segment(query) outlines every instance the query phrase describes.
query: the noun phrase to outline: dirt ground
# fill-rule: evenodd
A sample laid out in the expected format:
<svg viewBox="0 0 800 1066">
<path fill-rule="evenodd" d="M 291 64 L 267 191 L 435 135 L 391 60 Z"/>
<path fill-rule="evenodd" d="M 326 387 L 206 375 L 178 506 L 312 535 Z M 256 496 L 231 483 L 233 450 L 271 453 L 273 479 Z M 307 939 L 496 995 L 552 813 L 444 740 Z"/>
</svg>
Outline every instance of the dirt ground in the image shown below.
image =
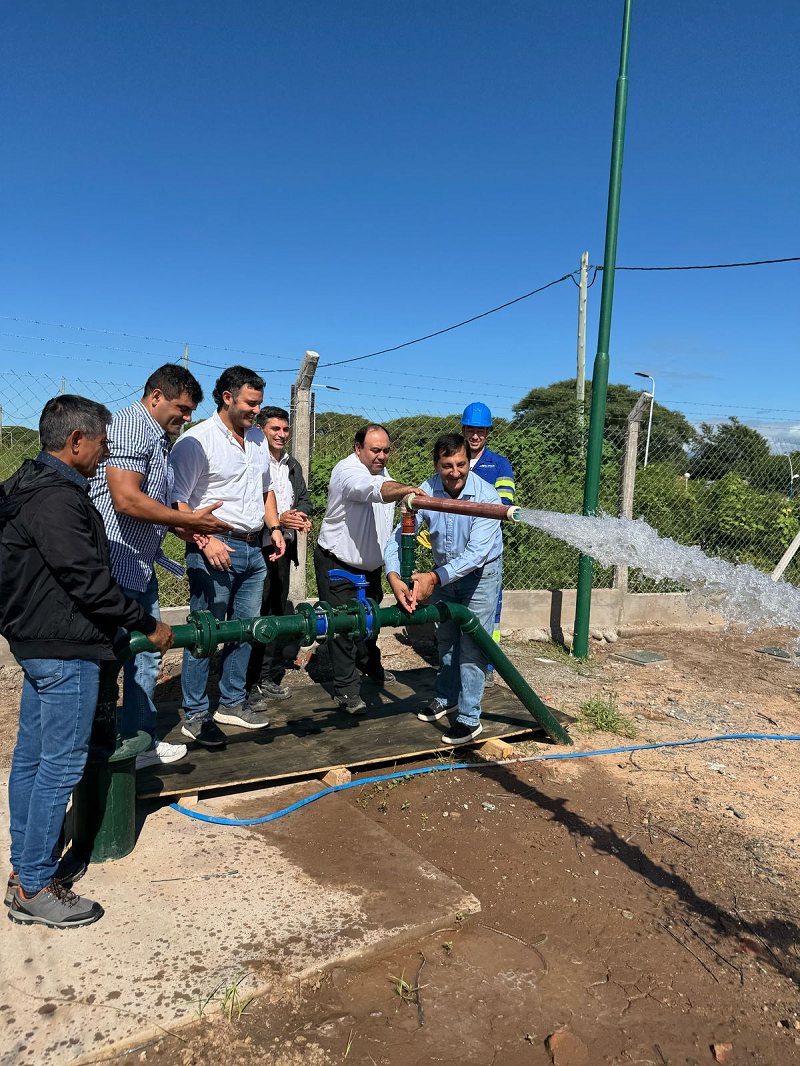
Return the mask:
<svg viewBox="0 0 800 1066">
<path fill-rule="evenodd" d="M 246 1064 L 411 1066 L 437 1063 L 578 1066 L 583 1063 L 697 1066 L 717 1062 L 779 1066 L 800 1061 L 800 818 L 798 811 L 800 747 L 796 742 L 716 741 L 699 745 L 583 758 L 448 770 L 388 786 L 355 788 L 342 795 L 481 899 L 483 913 L 389 954 L 327 972 L 249 1003 L 239 1018 L 235 1000 L 231 1021 L 210 1008 L 194 1025 L 113 1059 L 169 1066 L 209 1066 L 224 1057 Z M 548 704 L 574 714 L 590 696 L 605 695 L 632 719 L 637 738 L 572 730 L 578 751 L 735 733 L 800 734 L 800 673 L 794 664 L 757 653 L 755 649 L 787 642 L 788 634 L 693 631 L 652 635 L 595 646 L 592 665 L 581 668 L 547 645 L 504 645 L 508 654 Z M 5 671 L 0 674 L 0 759 L 7 761 L 12 745 L 16 680 Z M 316 865 L 326 845 L 313 834 L 313 806 L 259 831 L 304 834 Z M 611 656 L 632 649 L 660 652 L 669 662 L 645 667 L 625 665 Z M 394 669 L 419 664 L 417 653 L 395 641 L 386 663 Z M 530 741 L 516 746 L 517 756 L 567 751 Z M 241 982 L 239 1006 L 247 999 L 247 976 Z M 296 673 L 290 684 L 309 684 L 311 679 Z M 174 676 L 162 685 L 165 697 L 176 685 Z M 260 963 L 242 959 L 244 973 Z"/>
</svg>

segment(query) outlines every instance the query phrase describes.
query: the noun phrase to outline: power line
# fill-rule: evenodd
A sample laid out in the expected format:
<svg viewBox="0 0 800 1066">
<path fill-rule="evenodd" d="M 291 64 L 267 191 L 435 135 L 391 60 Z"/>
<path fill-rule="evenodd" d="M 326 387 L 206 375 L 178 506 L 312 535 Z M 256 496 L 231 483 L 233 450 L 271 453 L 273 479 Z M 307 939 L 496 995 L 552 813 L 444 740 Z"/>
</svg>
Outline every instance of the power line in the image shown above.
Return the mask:
<svg viewBox="0 0 800 1066">
<path fill-rule="evenodd" d="M 85 332 L 93 332 L 107 335 L 120 336 L 130 339 L 138 339 L 150 342 L 181 345 L 188 342 L 164 338 L 141 335 L 95 327 L 57 323 L 40 320 L 32 320 L 14 316 L 0 315 L 0 320 L 19 322 L 28 324 L 43 325 L 63 329 L 72 329 Z M 238 354 L 251 355 L 267 359 L 280 359 L 296 361 L 295 357 L 273 355 L 263 352 L 239 349 L 223 346 L 189 341 L 190 347 L 197 347 L 212 350 L 218 350 Z"/>
<path fill-rule="evenodd" d="M 800 256 L 744 262 L 675 266 L 617 266 L 616 271 L 678 271 L 724 269 L 776 264 L 800 261 Z M 600 264 L 595 269 L 601 271 L 605 268 Z"/>
<path fill-rule="evenodd" d="M 356 357 L 320 364 L 320 368 L 339 366 L 388 354 L 439 336 L 472 323 L 516 304 L 557 285 L 568 279 L 573 280 L 578 271 L 572 271 L 529 292 L 452 325 L 402 343 Z M 779 264 L 800 261 L 800 256 L 728 263 L 652 266 L 617 266 L 616 271 L 657 272 L 725 269 Z M 101 328 L 28 319 L 15 316 L 0 315 L 1 320 L 48 326 L 55 328 L 97 333 L 168 344 L 180 344 L 185 342 L 175 340 Z M 273 355 L 263 352 L 189 341 L 192 347 L 258 357 L 298 362 L 294 357 Z M 194 364 L 214 369 L 227 369 L 221 365 L 208 363 L 193 359 Z M 259 370 L 258 373 L 295 373 L 298 367 L 281 370 Z M 132 350 L 108 348 L 108 350 L 129 351 L 133 354 L 154 354 L 136 352 Z M 604 269 L 603 265 L 594 265 L 595 274 Z"/>
<path fill-rule="evenodd" d="M 466 325 L 513 305 L 554 286 L 568 279 L 572 275 L 567 274 L 527 293 L 506 302 L 498 306 L 455 324 L 401 344 L 364 355 L 330 363 L 320 364 L 320 368 L 337 366 L 372 358 L 380 355 L 390 353 L 438 336 Z"/>
</svg>

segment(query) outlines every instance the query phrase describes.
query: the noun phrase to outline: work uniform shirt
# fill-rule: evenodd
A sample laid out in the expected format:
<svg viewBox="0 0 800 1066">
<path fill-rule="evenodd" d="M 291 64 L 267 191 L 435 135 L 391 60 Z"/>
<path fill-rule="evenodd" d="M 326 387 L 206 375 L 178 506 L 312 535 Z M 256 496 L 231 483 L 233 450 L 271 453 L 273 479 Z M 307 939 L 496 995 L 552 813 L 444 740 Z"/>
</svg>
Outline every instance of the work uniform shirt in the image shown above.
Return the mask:
<svg viewBox="0 0 800 1066">
<path fill-rule="evenodd" d="M 109 543 L 112 574 L 123 588 L 141 592 L 147 589 L 156 562 L 173 574 L 183 576 L 183 566 L 163 555 L 162 546 L 168 527 L 118 513 L 115 509 L 106 478 L 106 466 L 142 474 L 140 489 L 145 495 L 165 506 L 170 506 L 174 476 L 170 460 L 170 438 L 141 401 L 114 414 L 108 431 L 110 458 L 98 467 L 97 473 L 90 483 L 90 497 L 102 516 Z"/>
<path fill-rule="evenodd" d="M 213 416 L 193 427 L 181 436 L 173 447 L 171 457 L 174 473 L 172 501 L 186 503 L 194 510 L 222 501 L 222 506 L 212 513 L 241 533 L 259 532 L 264 526 L 264 497 L 271 487 L 270 468 L 270 455 L 266 438 L 260 429 L 252 428 L 245 433 L 243 448 L 215 411 Z"/>
<path fill-rule="evenodd" d="M 436 574 L 442 587 L 497 559 L 502 554 L 503 546 L 500 520 L 420 509 L 415 515 L 415 533 L 423 520 L 428 524 Z M 493 503 L 498 504 L 502 502 L 494 489 L 471 471 L 457 500 Z M 387 544 L 384 555 L 387 572 L 400 573 L 401 526 L 399 522 Z M 435 498 L 452 499 L 443 487 L 438 474 L 421 485 L 422 492 Z"/>
<path fill-rule="evenodd" d="M 470 465 L 472 470 L 484 481 L 494 487 L 500 496 L 503 503 L 513 504 L 515 496 L 515 482 L 511 464 L 507 458 L 485 447 L 479 456 L 471 461 Z"/>
<path fill-rule="evenodd" d="M 392 480 L 388 470 L 374 476 L 354 452 L 334 466 L 329 487 L 327 508 L 318 539 L 318 544 L 344 563 L 360 570 L 372 571 L 381 568 L 383 561 L 383 551 L 391 532 L 395 504 L 382 501 L 381 490 L 384 481 Z"/>
</svg>

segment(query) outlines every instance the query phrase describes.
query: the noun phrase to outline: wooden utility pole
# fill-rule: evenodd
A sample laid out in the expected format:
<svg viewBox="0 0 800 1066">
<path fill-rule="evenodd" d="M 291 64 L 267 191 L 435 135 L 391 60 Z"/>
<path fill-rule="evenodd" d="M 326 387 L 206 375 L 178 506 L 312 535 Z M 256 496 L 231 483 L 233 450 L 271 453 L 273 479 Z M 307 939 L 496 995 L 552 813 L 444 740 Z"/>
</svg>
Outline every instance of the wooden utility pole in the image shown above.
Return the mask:
<svg viewBox="0 0 800 1066">
<path fill-rule="evenodd" d="M 293 388 L 291 453 L 300 465 L 307 485 L 310 481 L 310 465 L 312 446 L 311 389 L 320 354 L 312 351 L 306 351 Z M 298 566 L 290 569 L 290 598 L 293 604 L 307 599 L 307 588 L 306 571 L 308 546 L 308 535 L 296 530 L 298 554 Z"/>
<path fill-rule="evenodd" d="M 583 416 L 585 396 L 585 350 L 588 266 L 589 252 L 584 250 L 581 257 L 579 293 L 579 304 L 577 354 L 576 398 L 581 416 Z"/>
<path fill-rule="evenodd" d="M 626 421 L 626 437 L 620 488 L 618 516 L 629 519 L 633 517 L 633 507 L 638 447 L 639 427 L 651 395 L 644 391 L 638 398 Z M 620 590 L 623 594 L 627 592 L 629 569 L 625 564 L 614 567 L 613 587 Z"/>
</svg>

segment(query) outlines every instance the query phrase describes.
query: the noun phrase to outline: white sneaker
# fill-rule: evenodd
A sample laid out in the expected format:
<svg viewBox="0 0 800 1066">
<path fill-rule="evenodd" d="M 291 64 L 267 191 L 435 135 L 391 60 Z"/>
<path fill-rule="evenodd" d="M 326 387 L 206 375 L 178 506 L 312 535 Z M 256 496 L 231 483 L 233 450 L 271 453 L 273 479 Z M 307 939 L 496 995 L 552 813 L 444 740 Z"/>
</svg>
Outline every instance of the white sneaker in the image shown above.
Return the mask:
<svg viewBox="0 0 800 1066">
<path fill-rule="evenodd" d="M 154 747 L 137 756 L 136 763 L 137 769 L 156 764 L 168 764 L 176 762 L 185 757 L 187 753 L 187 747 L 183 744 L 171 744 L 164 741 L 157 741 Z"/>
</svg>

